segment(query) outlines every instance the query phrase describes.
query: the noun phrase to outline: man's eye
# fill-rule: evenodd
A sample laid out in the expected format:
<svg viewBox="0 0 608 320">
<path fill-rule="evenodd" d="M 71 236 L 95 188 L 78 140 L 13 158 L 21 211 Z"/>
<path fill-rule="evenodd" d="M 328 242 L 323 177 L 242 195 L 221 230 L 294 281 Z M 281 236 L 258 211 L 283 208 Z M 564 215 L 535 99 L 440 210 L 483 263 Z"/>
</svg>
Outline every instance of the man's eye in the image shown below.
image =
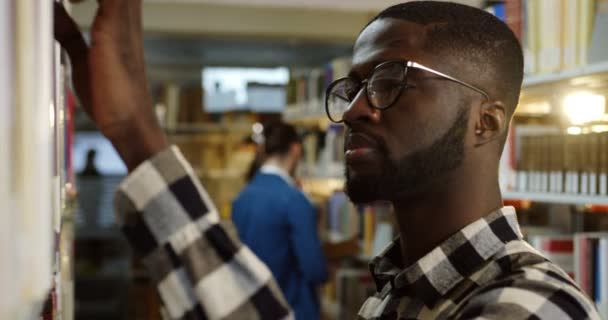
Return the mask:
<svg viewBox="0 0 608 320">
<path fill-rule="evenodd" d="M 401 83 L 402 82 L 395 79 L 377 79 L 379 80 L 374 80 L 371 85 L 373 91 L 379 92 L 386 91 L 391 91 L 395 89 L 396 88 L 400 87 Z"/>
<path fill-rule="evenodd" d="M 349 101 L 353 101 L 357 95 L 360 89 L 355 86 L 352 86 L 348 88 L 345 88 L 345 95 Z"/>
</svg>

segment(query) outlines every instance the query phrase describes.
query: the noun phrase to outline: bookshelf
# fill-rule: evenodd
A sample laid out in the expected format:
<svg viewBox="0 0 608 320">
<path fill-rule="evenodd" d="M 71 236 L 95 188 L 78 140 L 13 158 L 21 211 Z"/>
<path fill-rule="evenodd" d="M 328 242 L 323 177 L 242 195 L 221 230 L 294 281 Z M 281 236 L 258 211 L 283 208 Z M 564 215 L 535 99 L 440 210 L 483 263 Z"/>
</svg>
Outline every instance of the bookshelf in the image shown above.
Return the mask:
<svg viewBox="0 0 608 320">
<path fill-rule="evenodd" d="M 555 72 L 531 75 L 525 77 L 522 85 L 524 89 L 536 86 L 552 84 L 552 83 L 564 81 L 568 81 L 572 79 L 583 77 L 593 77 L 597 79 L 604 79 L 608 78 L 608 61 L 605 61 L 568 69 Z"/>
<path fill-rule="evenodd" d="M 547 88 L 550 92 L 556 83 L 566 83 L 566 88 L 572 82 L 580 84 L 577 87 L 593 86 L 600 82 L 608 81 L 608 61 L 583 66 L 560 71 L 540 74 L 525 75 L 522 85 L 522 95 L 527 95 L 528 91 L 535 90 L 539 88 Z M 324 109 L 323 103 L 323 99 L 319 98 L 309 102 L 302 102 L 295 104 L 288 105 L 285 109 L 283 116 L 284 120 L 297 126 L 310 127 L 327 128 L 330 124 Z M 583 80 L 577 82 L 577 79 Z M 520 114 L 516 113 L 516 117 Z"/>
<path fill-rule="evenodd" d="M 164 131 L 169 135 L 189 135 L 194 134 L 217 133 L 226 133 L 230 132 L 235 133 L 240 133 L 247 134 L 252 132 L 252 124 L 233 124 L 211 123 L 185 123 L 170 127 L 163 127 Z"/>
<path fill-rule="evenodd" d="M 540 203 L 555 204 L 586 205 L 593 205 L 608 206 L 608 196 L 592 195 L 580 195 L 561 193 L 537 192 L 503 191 L 502 196 L 504 200 L 515 201 L 521 200 Z M 333 191 L 342 189 L 345 181 L 343 177 L 334 177 L 328 176 L 326 177 L 307 177 L 302 180 L 304 190 L 313 195 L 328 196 Z"/>
<path fill-rule="evenodd" d="M 577 195 L 556 193 L 534 192 L 503 191 L 502 195 L 504 200 L 524 200 L 533 202 L 553 204 L 585 205 L 608 205 L 608 196 Z"/>
<path fill-rule="evenodd" d="M 4 67 L 0 72 L 0 102 L 4 107 L 0 122 L 0 142 L 6 150 L 0 157 L 0 252 L 4 258 L 0 264 L 0 284 L 11 292 L 0 297 L 0 319 L 72 319 L 74 288 L 72 274 L 73 253 L 72 242 L 73 235 L 70 220 L 74 207 L 73 189 L 69 188 L 70 174 L 71 111 L 67 106 L 65 80 L 61 54 L 52 37 L 53 1 L 4 1 L 0 6 L 0 64 Z"/>
</svg>

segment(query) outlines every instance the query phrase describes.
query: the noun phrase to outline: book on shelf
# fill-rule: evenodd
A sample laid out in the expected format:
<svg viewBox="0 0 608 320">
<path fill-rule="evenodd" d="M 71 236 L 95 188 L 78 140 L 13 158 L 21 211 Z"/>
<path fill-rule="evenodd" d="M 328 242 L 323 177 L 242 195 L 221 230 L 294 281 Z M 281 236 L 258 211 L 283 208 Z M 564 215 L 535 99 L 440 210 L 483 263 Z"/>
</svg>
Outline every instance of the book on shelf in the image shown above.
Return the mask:
<svg viewBox="0 0 608 320">
<path fill-rule="evenodd" d="M 508 0 L 502 3 L 492 5 L 488 10 L 507 23 L 522 43 L 524 53 L 525 69 L 525 74 L 532 74 L 554 72 L 585 65 L 589 62 L 596 62 L 600 59 L 605 59 L 606 48 L 602 41 L 598 41 L 602 34 L 600 30 L 604 30 L 608 24 L 606 12 L 608 9 L 601 10 L 604 0 Z"/>
<path fill-rule="evenodd" d="M 604 319 L 608 319 L 608 237 L 604 237 L 599 241 L 598 250 L 598 261 L 597 265 L 599 270 L 600 270 L 598 280 L 596 284 L 600 289 L 596 297 L 596 304 L 601 315 Z"/>
<path fill-rule="evenodd" d="M 510 147 L 516 149 L 517 160 L 515 168 L 516 176 L 514 190 L 525 192 L 553 193 L 592 196 L 603 196 L 608 195 L 608 180 L 607 176 L 608 168 L 608 132 L 592 133 L 577 135 L 564 134 L 551 128 L 535 130 L 517 127 L 515 131 L 518 136 Z"/>
<path fill-rule="evenodd" d="M 338 270 L 336 275 L 337 289 L 337 301 L 339 306 L 338 315 L 338 319 L 357 319 L 359 310 L 368 297 L 372 296 L 376 291 L 375 283 L 371 275 L 367 269 L 343 268 Z"/>
<path fill-rule="evenodd" d="M 554 234 L 550 233 L 546 234 L 531 235 L 527 238 L 530 244 L 546 257 L 558 265 L 572 277 L 582 290 L 591 300 L 595 302 L 602 318 L 608 318 L 608 233 L 597 232 L 581 233 L 576 233 L 572 235 Z"/>
<path fill-rule="evenodd" d="M 317 129 L 307 131 L 303 136 L 302 142 L 303 150 L 303 161 L 301 165 L 301 175 L 311 177 L 343 177 L 344 173 L 344 127 L 340 125 L 331 125 L 324 131 Z"/>
<path fill-rule="evenodd" d="M 351 57 L 340 57 L 333 60 L 323 66 L 315 68 L 299 68 L 290 70 L 290 79 L 287 88 L 287 105 L 293 108 L 303 108 L 301 115 L 308 114 L 324 114 L 323 102 L 326 88 L 335 80 L 346 76 L 349 72 L 351 61 Z"/>
<path fill-rule="evenodd" d="M 528 238 L 530 244 L 546 257 L 558 265 L 574 279 L 575 275 L 574 260 L 574 240 L 572 235 L 533 235 Z"/>
<path fill-rule="evenodd" d="M 605 39 L 608 32 L 608 0 L 596 0 L 596 15 L 594 21 L 593 30 L 588 55 L 588 63 L 594 63 L 601 62 L 606 60 L 608 56 L 608 46 Z"/>
<path fill-rule="evenodd" d="M 360 225 L 359 219 L 360 219 L 359 209 L 351 203 L 345 193 L 341 192 L 334 192 L 328 200 L 327 209 L 327 222 L 326 229 L 330 242 L 338 242 L 352 239 L 358 236 Z"/>
<path fill-rule="evenodd" d="M 360 256 L 367 259 L 379 254 L 390 242 L 393 239 L 394 231 L 393 225 L 390 218 L 392 207 L 385 203 L 376 203 L 363 206 L 357 206 L 352 204 L 344 192 L 340 191 L 336 191 L 329 198 L 327 202 L 327 216 L 325 224 L 322 228 L 330 242 L 340 242 L 358 238 L 361 242 L 361 249 Z"/>
<path fill-rule="evenodd" d="M 596 304 L 603 318 L 608 317 L 608 311 L 607 307 L 608 301 L 608 233 L 577 233 L 574 237 L 574 263 L 575 279 L 581 288 Z"/>
</svg>

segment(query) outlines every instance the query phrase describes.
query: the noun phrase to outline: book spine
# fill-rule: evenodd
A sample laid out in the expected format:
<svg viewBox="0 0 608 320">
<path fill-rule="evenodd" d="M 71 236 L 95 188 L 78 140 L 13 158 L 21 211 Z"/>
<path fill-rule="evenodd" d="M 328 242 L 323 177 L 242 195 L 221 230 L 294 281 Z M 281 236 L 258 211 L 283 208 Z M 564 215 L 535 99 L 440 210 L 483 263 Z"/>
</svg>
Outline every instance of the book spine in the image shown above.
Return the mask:
<svg viewBox="0 0 608 320">
<path fill-rule="evenodd" d="M 601 254 L 600 249 L 601 251 L 599 240 L 594 243 L 593 250 L 593 273 L 594 277 L 593 282 L 593 293 L 594 291 L 593 297 L 596 304 L 598 307 L 600 304 L 602 299 L 601 288 L 602 275 L 601 262 L 601 257 L 600 259 Z"/>
<path fill-rule="evenodd" d="M 505 0 L 505 22 L 511 29 L 517 38 L 521 41 L 522 39 L 523 10 L 522 5 L 522 0 Z"/>
<path fill-rule="evenodd" d="M 583 235 L 577 234 L 574 241 L 574 277 L 575 281 L 582 289 L 584 282 L 583 278 L 584 274 L 584 264 L 585 260 L 584 253 L 584 245 L 585 239 Z"/>
<path fill-rule="evenodd" d="M 603 196 L 608 195 L 608 132 L 604 132 L 599 135 L 600 142 L 599 143 L 599 149 L 598 151 L 600 155 L 599 162 L 599 191 L 598 189 L 599 194 Z"/>
<path fill-rule="evenodd" d="M 574 274 L 575 270 L 574 265 L 574 242 L 573 237 L 565 236 L 558 236 L 554 237 L 548 236 L 535 236 L 537 237 L 532 237 L 531 242 L 533 246 L 548 258 L 562 268 L 567 273 L 574 278 Z"/>
<path fill-rule="evenodd" d="M 599 268 L 600 281 L 599 285 L 600 289 L 600 297 L 598 307 L 600 314 L 603 319 L 608 319 L 608 237 L 604 237 L 600 239 L 599 248 L 599 259 L 600 263 Z"/>
</svg>

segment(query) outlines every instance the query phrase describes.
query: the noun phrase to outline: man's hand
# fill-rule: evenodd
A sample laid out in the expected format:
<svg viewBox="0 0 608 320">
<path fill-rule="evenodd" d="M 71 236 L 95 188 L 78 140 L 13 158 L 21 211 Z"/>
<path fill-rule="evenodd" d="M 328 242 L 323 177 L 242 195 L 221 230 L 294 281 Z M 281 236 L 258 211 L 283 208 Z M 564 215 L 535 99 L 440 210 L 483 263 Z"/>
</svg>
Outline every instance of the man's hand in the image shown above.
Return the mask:
<svg viewBox="0 0 608 320">
<path fill-rule="evenodd" d="M 60 4 L 55 4 L 55 37 L 67 52 L 72 65 L 74 86 L 83 106 L 101 131 L 113 144 L 130 171 L 144 161 L 168 146 L 166 138 L 156 118 L 147 85 L 143 48 L 141 13 L 141 0 L 101 0 L 91 31 L 91 47 L 89 48 L 76 24 Z"/>
</svg>

